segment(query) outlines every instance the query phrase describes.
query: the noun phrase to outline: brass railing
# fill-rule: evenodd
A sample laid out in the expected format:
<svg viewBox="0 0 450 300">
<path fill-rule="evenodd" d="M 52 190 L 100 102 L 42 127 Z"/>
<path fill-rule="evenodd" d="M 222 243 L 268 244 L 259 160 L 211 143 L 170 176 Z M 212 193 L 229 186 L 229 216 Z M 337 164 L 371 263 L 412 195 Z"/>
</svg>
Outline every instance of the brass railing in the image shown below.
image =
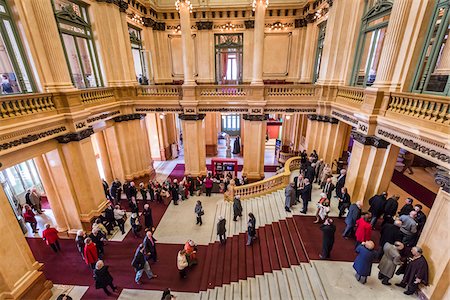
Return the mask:
<svg viewBox="0 0 450 300">
<path fill-rule="evenodd" d="M 81 91 L 80 98 L 81 96 L 81 102 L 84 104 L 100 104 L 101 102 L 114 101 L 115 97 L 114 92 L 112 88 L 101 88 L 99 89 L 90 89 Z"/>
<path fill-rule="evenodd" d="M 341 103 L 352 106 L 361 106 L 364 102 L 364 89 L 362 88 L 353 87 L 345 86 L 341 86 L 343 87 L 338 87 L 336 98 L 336 102 Z"/>
<path fill-rule="evenodd" d="M 54 103 L 52 94 L 47 93 L 43 94 L 34 94 L 14 95 L 2 97 L 0 99 L 0 119 L 12 118 L 27 115 L 55 110 L 56 108 Z"/>
<path fill-rule="evenodd" d="M 450 125 L 450 101 L 448 97 L 442 97 L 418 94 L 402 93 L 392 93 L 391 92 L 387 109 L 387 114 L 392 113 L 401 114 L 401 115 L 432 122 L 439 124 Z"/>
<path fill-rule="evenodd" d="M 243 200 L 254 197 L 268 194 L 285 187 L 289 184 L 292 171 L 300 168 L 301 157 L 292 157 L 286 161 L 283 173 L 278 174 L 267 179 L 264 179 L 260 181 L 245 185 L 234 187 L 234 196 L 239 195 L 241 200 Z"/>
</svg>

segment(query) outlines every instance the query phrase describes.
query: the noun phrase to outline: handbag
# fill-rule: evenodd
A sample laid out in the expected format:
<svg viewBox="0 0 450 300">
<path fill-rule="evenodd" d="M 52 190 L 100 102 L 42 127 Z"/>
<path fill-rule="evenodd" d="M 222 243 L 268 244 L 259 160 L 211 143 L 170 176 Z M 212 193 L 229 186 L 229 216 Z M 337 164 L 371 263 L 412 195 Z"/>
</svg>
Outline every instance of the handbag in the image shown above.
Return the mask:
<svg viewBox="0 0 450 300">
<path fill-rule="evenodd" d="M 205 214 L 203 210 L 198 214 L 201 216 L 203 216 Z"/>
</svg>

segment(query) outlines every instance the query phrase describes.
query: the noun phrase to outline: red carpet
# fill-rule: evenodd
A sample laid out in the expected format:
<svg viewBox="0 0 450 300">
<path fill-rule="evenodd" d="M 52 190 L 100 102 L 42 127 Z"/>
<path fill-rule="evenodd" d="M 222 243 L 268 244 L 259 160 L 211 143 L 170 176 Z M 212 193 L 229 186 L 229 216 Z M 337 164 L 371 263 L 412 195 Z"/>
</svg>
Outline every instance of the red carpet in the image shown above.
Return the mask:
<svg viewBox="0 0 450 300">
<path fill-rule="evenodd" d="M 405 191 L 418 200 L 423 204 L 429 208 L 431 208 L 433 204 L 436 197 L 436 194 L 425 187 L 419 183 L 407 176 L 396 170 L 394 171 L 391 181 Z"/>
<path fill-rule="evenodd" d="M 183 164 L 177 164 L 170 174 L 169 176 L 171 179 L 175 179 L 182 180 L 184 176 L 185 170 L 185 165 Z M 270 172 L 275 173 L 277 170 L 277 166 L 270 165 L 266 165 L 265 167 L 264 165 L 264 172 Z M 212 165 L 208 164 L 206 166 L 208 171 L 212 171 Z M 239 173 L 243 169 L 243 165 L 238 165 L 238 169 Z"/>
</svg>

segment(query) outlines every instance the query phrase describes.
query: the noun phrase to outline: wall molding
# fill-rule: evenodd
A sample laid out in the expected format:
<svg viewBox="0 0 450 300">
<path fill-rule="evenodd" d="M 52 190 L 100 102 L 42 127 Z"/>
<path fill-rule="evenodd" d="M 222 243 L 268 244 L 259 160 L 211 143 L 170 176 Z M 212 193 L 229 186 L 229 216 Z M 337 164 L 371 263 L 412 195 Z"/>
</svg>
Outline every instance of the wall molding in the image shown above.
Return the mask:
<svg viewBox="0 0 450 300">
<path fill-rule="evenodd" d="M 89 137 L 93 134 L 94 134 L 94 131 L 92 127 L 90 127 L 88 128 L 78 132 L 71 133 L 56 137 L 55 139 L 60 143 L 62 144 L 66 144 L 71 142 L 74 141 L 80 141 Z"/>
</svg>

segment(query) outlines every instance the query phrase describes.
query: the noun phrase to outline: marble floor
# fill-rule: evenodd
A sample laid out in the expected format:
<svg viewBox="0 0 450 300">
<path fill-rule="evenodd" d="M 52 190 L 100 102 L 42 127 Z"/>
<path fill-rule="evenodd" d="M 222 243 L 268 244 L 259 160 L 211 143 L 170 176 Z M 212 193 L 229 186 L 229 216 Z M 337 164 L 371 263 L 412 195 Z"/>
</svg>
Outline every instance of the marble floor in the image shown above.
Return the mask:
<svg viewBox="0 0 450 300">
<path fill-rule="evenodd" d="M 74 300 L 76 300 L 81 299 L 84 294 L 85 294 L 89 287 L 87 286 L 82 286 L 64 285 L 60 285 L 54 284 L 52 288 L 52 292 L 53 294 L 50 300 L 56 300 L 61 294 L 65 294 L 69 296 Z"/>
<path fill-rule="evenodd" d="M 51 209 L 47 209 L 43 210 L 42 214 L 36 214 L 35 216 L 37 223 L 37 229 L 39 230 L 38 233 L 33 233 L 31 229 L 30 224 L 27 223 L 26 226 L 28 230 L 26 234 L 25 233 L 25 237 L 34 238 L 41 238 L 42 234 L 42 232 L 45 228 L 45 224 L 49 223 L 52 227 L 56 227 L 56 223 L 53 212 Z"/>
</svg>

